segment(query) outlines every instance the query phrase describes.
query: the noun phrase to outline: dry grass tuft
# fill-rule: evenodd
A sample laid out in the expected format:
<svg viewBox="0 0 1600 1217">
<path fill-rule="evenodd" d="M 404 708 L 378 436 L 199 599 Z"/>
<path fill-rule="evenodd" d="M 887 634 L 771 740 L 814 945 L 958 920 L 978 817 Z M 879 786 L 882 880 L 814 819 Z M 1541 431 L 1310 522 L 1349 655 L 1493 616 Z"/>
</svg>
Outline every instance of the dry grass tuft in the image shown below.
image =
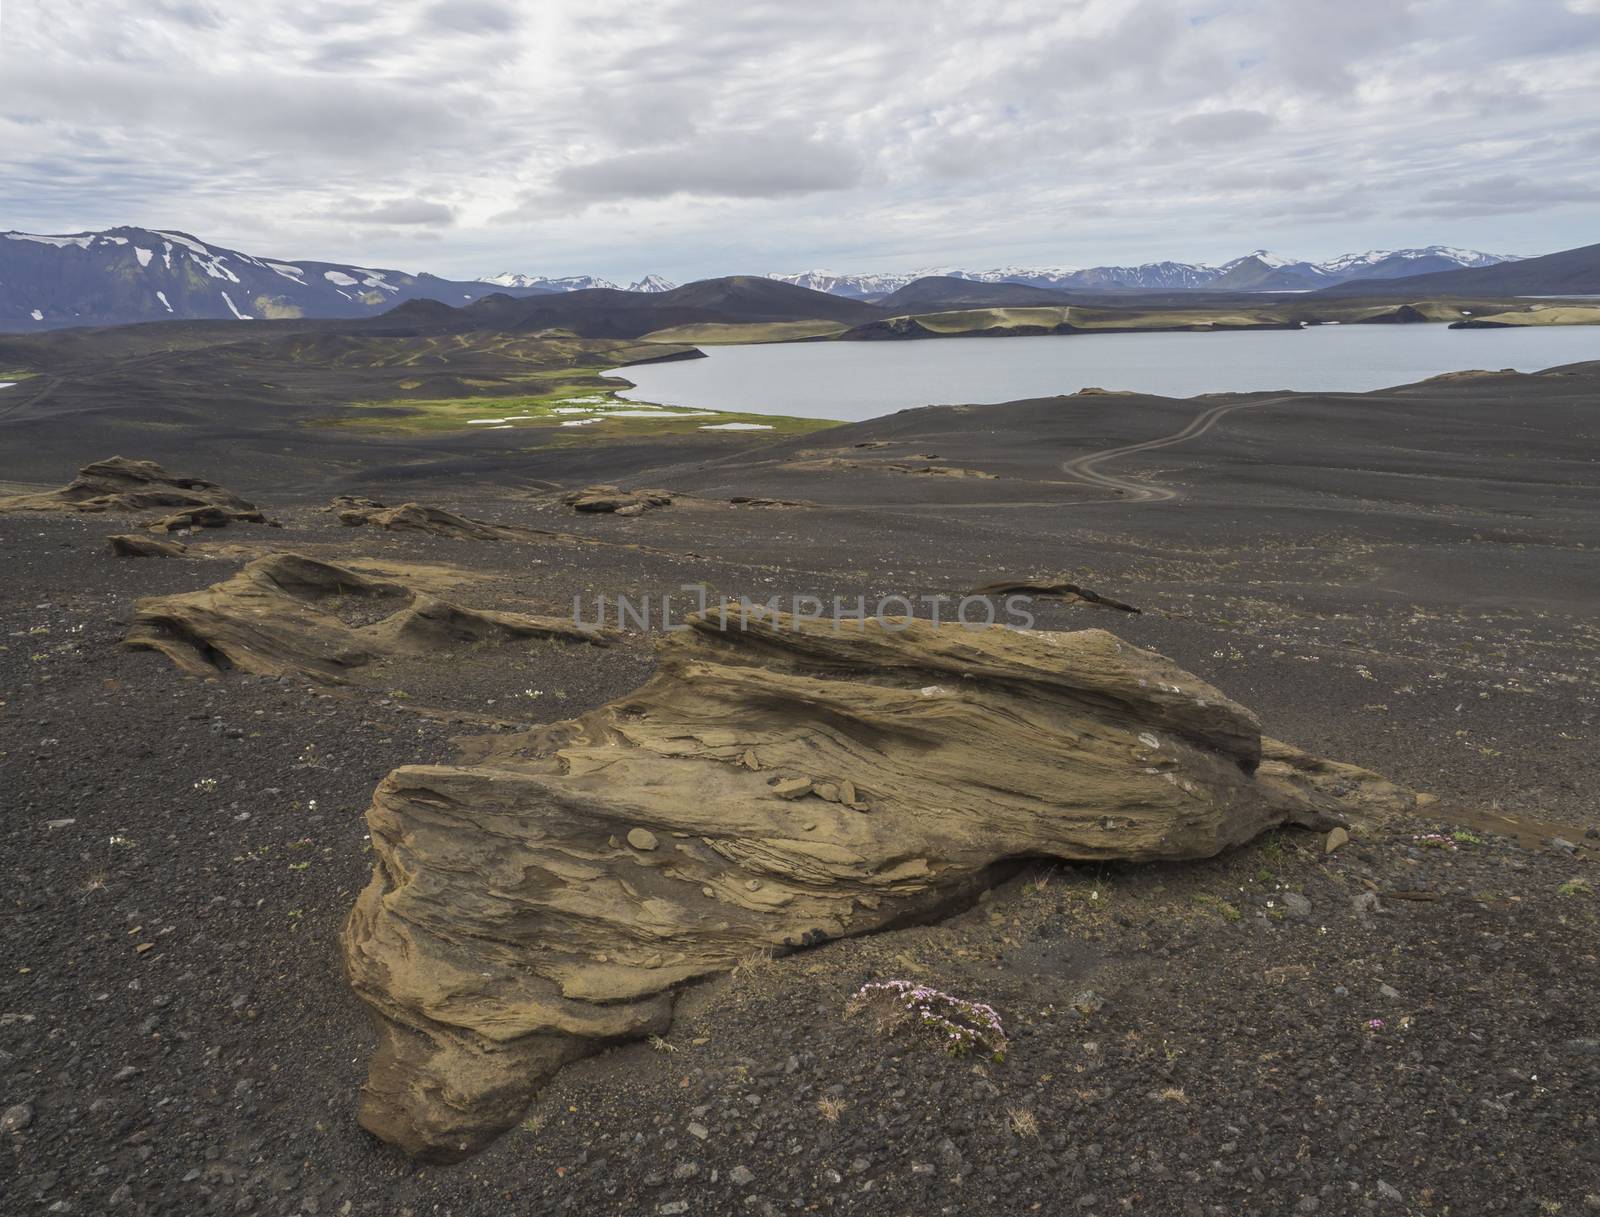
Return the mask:
<svg viewBox="0 0 1600 1217">
<path fill-rule="evenodd" d="M 832 1096 L 825 1096 L 817 1098 L 816 1105 L 818 1113 L 827 1123 L 837 1124 L 848 1104 L 843 1100 Z"/>
</svg>

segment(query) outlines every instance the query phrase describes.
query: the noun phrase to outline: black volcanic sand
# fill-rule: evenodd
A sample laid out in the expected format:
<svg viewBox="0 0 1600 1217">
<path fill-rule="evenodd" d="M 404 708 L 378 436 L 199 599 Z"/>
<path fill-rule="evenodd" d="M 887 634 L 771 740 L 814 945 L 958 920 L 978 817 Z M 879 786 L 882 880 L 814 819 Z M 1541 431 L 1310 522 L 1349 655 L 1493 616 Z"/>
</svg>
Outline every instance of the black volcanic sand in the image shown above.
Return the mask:
<svg viewBox="0 0 1600 1217">
<path fill-rule="evenodd" d="M 0 1044 L 0 1212 L 320 1214 L 901 1214 L 1580 1213 L 1600 1208 L 1600 969 L 1596 721 L 1600 647 L 1600 364 L 1553 374 L 1435 382 L 1380 394 L 1176 400 L 1104 395 L 908 413 L 779 444 L 643 445 L 509 456 L 486 438 L 451 440 L 445 462 L 342 438 L 336 464 L 314 434 L 284 427 L 267 462 L 262 414 L 245 446 L 203 432 L 179 464 L 259 502 L 285 529 L 243 525 L 189 537 L 196 559 L 113 559 L 103 544 L 129 517 L 0 515 L 0 861 L 5 905 Z M 1057 573 L 1146 610 L 1140 615 L 1034 601 L 1041 627 L 1101 626 L 1167 654 L 1259 712 L 1270 733 L 1438 794 L 1427 815 L 1376 825 L 1330 856 L 1316 835 L 1286 831 L 1207 863 L 1146 867 L 1035 866 L 943 924 L 825 946 L 690 989 L 665 1042 L 624 1047 L 567 1069 L 539 1099 L 525 1126 L 461 1167 L 420 1169 L 359 1130 L 353 1112 L 372 1037 L 342 977 L 336 934 L 369 870 L 362 814 L 374 783 L 394 765 L 451 759 L 451 737 L 573 715 L 639 684 L 653 664 L 645 638 L 608 650 L 545 643 L 393 665 L 341 690 L 237 675 L 185 678 L 160 656 L 118 648 L 136 597 L 204 587 L 271 548 L 405 565 L 465 604 L 567 613 L 574 595 L 673 592 L 686 582 L 756 597 L 952 594 L 1005 577 Z M 1014 1043 L 1004 1064 L 954 1060 L 844 1017 L 845 1000 L 863 981 L 904 975 L 997 1006 Z M 484 518 L 556 529 L 603 543 L 478 543 L 348 528 L 315 508 L 345 489 L 432 502 Z M 56 484 L 107 451 L 96 433 L 74 440 L 69 419 L 28 421 L 26 451 L 0 422 L 0 480 Z M 1104 462 L 1099 472 L 1177 497 L 1155 503 L 1073 478 L 1062 463 L 1177 432 L 1216 403 L 1255 401 L 1189 442 Z M 551 490 L 602 478 L 694 496 L 635 519 L 571 515 Z M 121 454 L 168 456 L 170 432 L 132 430 Z M 806 501 L 815 507 L 730 506 L 735 494 Z M 908 472 L 928 465 L 990 473 L 992 478 Z"/>
</svg>

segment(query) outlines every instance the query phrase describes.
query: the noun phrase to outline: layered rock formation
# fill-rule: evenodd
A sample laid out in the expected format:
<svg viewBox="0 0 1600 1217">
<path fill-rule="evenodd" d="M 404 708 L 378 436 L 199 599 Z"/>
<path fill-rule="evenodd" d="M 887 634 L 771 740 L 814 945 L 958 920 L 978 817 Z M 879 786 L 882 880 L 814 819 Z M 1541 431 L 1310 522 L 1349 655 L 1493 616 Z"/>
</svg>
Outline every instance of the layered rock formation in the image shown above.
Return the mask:
<svg viewBox="0 0 1600 1217">
<path fill-rule="evenodd" d="M 188 552 L 187 547 L 179 541 L 168 541 L 128 534 L 108 536 L 108 546 L 114 555 L 122 557 L 184 557 Z"/>
<path fill-rule="evenodd" d="M 1047 576 L 995 581 L 973 589 L 968 596 L 1000 596 L 1013 594 L 1058 597 L 1069 603 L 1082 603 L 1134 614 L 1141 614 L 1143 610 L 1130 604 L 1102 594 L 1088 587 L 1073 581 L 1063 574 L 1054 578 Z"/>
<path fill-rule="evenodd" d="M 486 738 L 468 766 L 405 766 L 381 782 L 367 816 L 377 863 L 343 936 L 350 980 L 372 1011 L 380 1037 L 360 1111 L 364 1126 L 413 1155 L 442 1161 L 465 1157 L 514 1124 L 542 1081 L 565 1063 L 616 1041 L 667 1030 L 676 986 L 730 968 L 756 950 L 782 951 L 932 917 L 969 899 L 1003 867 L 1023 858 L 1155 860 L 1205 858 L 1282 823 L 1325 828 L 1367 811 L 1409 806 L 1413 796 L 1373 775 L 1264 740 L 1252 714 L 1166 659 L 1097 630 L 1032 634 L 903 620 L 843 625 L 733 609 L 701 615 L 662 643 L 658 675 L 640 689 L 580 718 L 517 737 Z"/>
<path fill-rule="evenodd" d="M 653 489 L 626 490 L 614 485 L 598 484 L 563 494 L 561 502 L 579 513 L 597 513 L 636 516 L 648 510 L 670 505 L 674 500 L 669 492 Z"/>
<path fill-rule="evenodd" d="M 388 531 L 420 532 L 460 539 L 481 540 L 519 539 L 530 534 L 531 530 L 517 529 L 467 517 L 440 507 L 410 502 L 391 507 L 374 500 L 342 496 L 335 499 L 327 510 L 334 512 L 345 526 L 356 527 L 369 524 Z"/>
<path fill-rule="evenodd" d="M 327 682 L 341 682 L 360 669 L 391 655 L 420 654 L 476 643 L 502 643 L 531 638 L 559 638 L 605 646 L 615 633 L 564 619 L 462 607 L 392 581 L 376 579 L 353 570 L 297 554 L 276 553 L 251 561 L 229 579 L 196 592 L 144 599 L 135 605 L 135 620 L 124 642 L 128 647 L 159 650 L 185 671 L 205 675 L 229 668 L 268 677 L 292 673 Z"/>
<path fill-rule="evenodd" d="M 207 520 L 216 519 L 223 523 L 236 519 L 265 522 L 256 506 L 206 479 L 170 473 L 154 462 L 116 457 L 82 466 L 72 482 L 53 491 L 0 498 L 0 511 L 132 512 L 158 508 L 196 510 Z"/>
</svg>

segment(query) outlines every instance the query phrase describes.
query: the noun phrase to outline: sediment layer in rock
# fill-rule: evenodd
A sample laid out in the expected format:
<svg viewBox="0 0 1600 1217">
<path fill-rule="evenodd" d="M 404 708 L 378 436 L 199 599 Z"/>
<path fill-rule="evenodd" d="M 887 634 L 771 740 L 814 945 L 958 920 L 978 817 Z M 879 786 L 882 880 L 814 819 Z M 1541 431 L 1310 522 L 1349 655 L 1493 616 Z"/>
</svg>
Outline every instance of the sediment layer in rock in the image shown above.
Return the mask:
<svg viewBox="0 0 1600 1217">
<path fill-rule="evenodd" d="M 1036 633 L 891 620 L 845 625 L 738 609 L 701 615 L 662 643 L 658 675 L 637 691 L 577 719 L 476 744 L 471 765 L 401 767 L 379 784 L 368 817 L 377 864 L 343 935 L 348 971 L 380 1034 L 360 1112 L 365 1127 L 415 1156 L 447 1161 L 472 1154 L 515 1123 L 540 1084 L 564 1064 L 615 1041 L 667 1030 L 676 986 L 730 968 L 753 952 L 787 950 L 928 918 L 960 905 L 1018 858 L 1154 860 L 1206 858 L 1280 824 L 1328 827 L 1363 813 L 1411 805 L 1413 796 L 1373 775 L 1264 740 L 1254 715 L 1168 660 L 1099 631 Z"/>
<path fill-rule="evenodd" d="M 616 637 L 610 630 L 581 626 L 567 619 L 462 607 L 403 585 L 298 554 L 276 553 L 251 561 L 230 579 L 195 592 L 144 599 L 135 605 L 135 620 L 124 642 L 129 647 L 159 650 L 185 671 L 206 675 L 230 668 L 269 677 L 292 673 L 338 683 L 360 669 L 393 655 L 430 653 L 476 643 L 505 643 L 528 638 L 553 638 L 604 645 Z"/>
</svg>

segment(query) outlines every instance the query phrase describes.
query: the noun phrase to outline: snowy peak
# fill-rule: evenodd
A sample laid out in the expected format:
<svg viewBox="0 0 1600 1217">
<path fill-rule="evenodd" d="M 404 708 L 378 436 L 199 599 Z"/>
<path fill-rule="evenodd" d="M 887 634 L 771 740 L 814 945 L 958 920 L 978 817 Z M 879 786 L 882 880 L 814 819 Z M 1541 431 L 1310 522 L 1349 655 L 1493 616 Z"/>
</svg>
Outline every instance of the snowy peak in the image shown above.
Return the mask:
<svg viewBox="0 0 1600 1217">
<path fill-rule="evenodd" d="M 581 275 L 550 277 L 507 271 L 485 277 L 478 282 L 504 287 L 549 292 L 566 292 L 596 289 L 622 290 L 617 283 L 597 276 Z M 631 284 L 626 290 L 635 292 L 658 293 L 672 290 L 678 285 L 657 274 L 648 274 Z"/>
<path fill-rule="evenodd" d="M 661 293 L 673 290 L 679 285 L 659 275 L 651 273 L 632 283 L 627 290 L 634 292 L 655 293 Z"/>
<path fill-rule="evenodd" d="M 215 245 L 183 231 L 120 227 L 103 231 L 66 234 L 0 233 L 0 329 L 22 330 L 174 319 L 240 321 L 309 317 L 350 318 L 381 314 L 406 300 L 428 298 L 458 305 L 493 291 L 488 285 L 455 282 L 428 275 L 346 264 L 263 258 Z"/>
</svg>

